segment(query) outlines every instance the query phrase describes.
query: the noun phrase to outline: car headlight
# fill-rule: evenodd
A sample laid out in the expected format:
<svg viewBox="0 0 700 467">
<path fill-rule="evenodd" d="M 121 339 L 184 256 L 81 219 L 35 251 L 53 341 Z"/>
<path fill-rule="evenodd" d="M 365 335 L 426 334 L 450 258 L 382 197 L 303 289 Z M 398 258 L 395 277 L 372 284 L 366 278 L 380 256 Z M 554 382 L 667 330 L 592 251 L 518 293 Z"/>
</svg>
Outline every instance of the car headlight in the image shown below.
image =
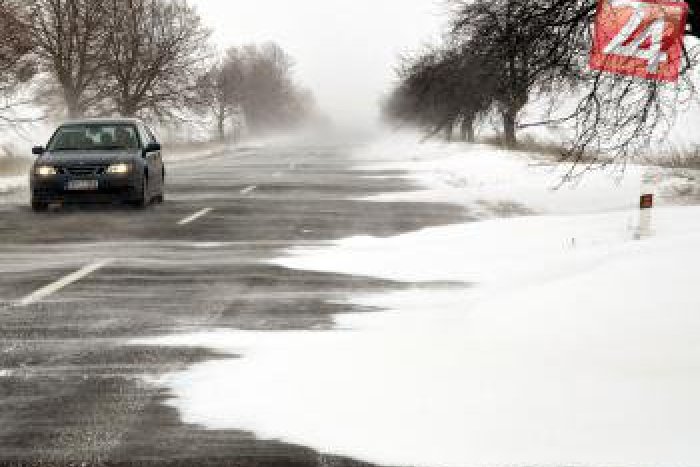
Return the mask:
<svg viewBox="0 0 700 467">
<path fill-rule="evenodd" d="M 126 174 L 130 172 L 131 170 L 131 165 L 129 164 L 124 163 L 120 163 L 118 164 L 114 164 L 109 166 L 106 172 L 108 174 Z"/>
<path fill-rule="evenodd" d="M 41 176 L 49 176 L 56 175 L 58 172 L 56 168 L 51 166 L 37 166 L 35 169 L 35 174 Z"/>
</svg>

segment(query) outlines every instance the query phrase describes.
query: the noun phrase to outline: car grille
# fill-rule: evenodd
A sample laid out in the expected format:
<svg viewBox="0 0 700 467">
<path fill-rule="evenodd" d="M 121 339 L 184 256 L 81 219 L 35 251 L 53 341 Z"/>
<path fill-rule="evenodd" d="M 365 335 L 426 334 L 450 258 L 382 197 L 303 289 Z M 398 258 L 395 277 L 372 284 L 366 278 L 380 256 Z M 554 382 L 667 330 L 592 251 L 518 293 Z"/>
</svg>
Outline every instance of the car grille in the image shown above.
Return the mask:
<svg viewBox="0 0 700 467">
<path fill-rule="evenodd" d="M 106 171 L 107 167 L 106 165 L 81 165 L 79 166 L 66 166 L 61 168 L 61 172 L 66 175 L 81 176 L 90 176 L 103 174 Z"/>
</svg>

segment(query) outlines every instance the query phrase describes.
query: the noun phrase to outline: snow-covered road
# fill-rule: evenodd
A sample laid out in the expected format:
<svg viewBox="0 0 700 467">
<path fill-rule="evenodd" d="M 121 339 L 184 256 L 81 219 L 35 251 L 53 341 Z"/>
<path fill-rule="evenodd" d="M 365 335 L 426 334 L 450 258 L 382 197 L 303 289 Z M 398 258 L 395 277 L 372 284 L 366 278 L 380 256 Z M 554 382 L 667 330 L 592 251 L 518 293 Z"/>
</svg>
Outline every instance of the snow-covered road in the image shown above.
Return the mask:
<svg viewBox="0 0 700 467">
<path fill-rule="evenodd" d="M 461 204 L 481 218 L 479 222 L 432 228 L 391 238 L 354 237 L 316 248 L 298 247 L 274 263 L 291 268 L 368 276 L 427 285 L 399 292 L 347 297 L 354 304 L 384 308 L 384 313 L 339 316 L 333 332 L 270 332 L 217 331 L 148 341 L 156 344 L 204 346 L 245 356 L 241 359 L 208 362 L 162 380 L 174 390 L 174 402 L 185 421 L 215 428 L 249 429 L 259 436 L 295 442 L 323 451 L 385 464 L 437 466 L 694 466 L 700 464 L 700 340 L 700 302 L 694 270 L 700 262 L 700 207 L 662 206 L 653 211 L 652 235 L 638 240 L 640 180 L 648 168 L 631 167 L 623 181 L 596 171 L 575 187 L 551 190 L 565 167 L 535 166 L 527 158 L 482 147 L 424 145 L 394 140 L 363 149 L 355 155 L 364 170 L 404 170 L 425 188 L 418 192 L 381 195 L 381 200 L 448 201 Z M 516 206 L 505 219 L 495 206 Z M 675 183 L 673 178 L 665 177 L 656 189 Z"/>
</svg>

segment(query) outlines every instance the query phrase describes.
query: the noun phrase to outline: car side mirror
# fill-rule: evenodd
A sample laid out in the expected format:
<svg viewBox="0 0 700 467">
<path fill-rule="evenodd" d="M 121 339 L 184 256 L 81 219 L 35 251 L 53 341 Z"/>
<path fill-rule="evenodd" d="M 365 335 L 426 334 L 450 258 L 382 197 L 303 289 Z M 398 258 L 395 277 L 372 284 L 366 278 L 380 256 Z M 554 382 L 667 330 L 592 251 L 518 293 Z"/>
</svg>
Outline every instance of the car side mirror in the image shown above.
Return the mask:
<svg viewBox="0 0 700 467">
<path fill-rule="evenodd" d="M 38 156 L 43 155 L 46 151 L 46 149 L 42 146 L 36 146 L 32 148 L 32 154 Z"/>
<path fill-rule="evenodd" d="M 157 143 L 149 143 L 144 150 L 144 153 L 149 153 L 154 152 L 161 151 L 161 144 Z"/>
</svg>

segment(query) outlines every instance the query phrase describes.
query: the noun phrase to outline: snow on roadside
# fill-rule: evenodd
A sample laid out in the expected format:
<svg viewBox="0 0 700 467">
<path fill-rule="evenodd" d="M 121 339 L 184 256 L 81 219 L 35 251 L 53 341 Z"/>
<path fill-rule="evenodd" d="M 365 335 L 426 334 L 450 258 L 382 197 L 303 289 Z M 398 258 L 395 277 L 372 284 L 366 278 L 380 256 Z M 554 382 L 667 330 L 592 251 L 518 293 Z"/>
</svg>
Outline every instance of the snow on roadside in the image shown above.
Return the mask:
<svg viewBox="0 0 700 467">
<path fill-rule="evenodd" d="M 394 170 L 407 171 L 409 177 L 422 188 L 413 192 L 388 193 L 370 198 L 381 201 L 418 201 L 459 203 L 480 211 L 480 204 L 485 201 L 491 205 L 499 201 L 515 202 L 537 212 L 555 214 L 588 213 L 633 208 L 638 201 L 643 179 L 647 176 L 660 180 L 652 189 L 662 195 L 674 181 L 671 170 L 633 165 L 625 167 L 612 167 L 590 171 L 585 176 L 562 186 L 562 179 L 572 167 L 568 164 L 558 164 L 533 159 L 527 154 L 516 153 L 483 145 L 452 144 L 433 142 L 417 144 L 415 135 L 398 133 L 377 142 L 368 148 L 354 155 L 363 167 L 370 170 Z"/>
<path fill-rule="evenodd" d="M 366 275 L 407 282 L 430 281 L 461 281 L 486 286 L 499 286 L 544 281 L 586 264 L 596 265 L 621 247 L 628 247 L 637 234 L 639 211 L 617 211 L 607 213 L 572 216 L 532 216 L 509 219 L 500 219 L 434 228 L 390 238 L 353 237 L 335 242 L 329 247 L 324 249 L 301 247 L 293 249 L 290 255 L 274 262 L 293 269 L 336 272 L 348 274 Z M 657 235 L 676 237 L 693 232 L 700 233 L 700 208 L 669 207 L 656 209 L 653 219 L 653 228 Z"/>
<path fill-rule="evenodd" d="M 700 343 L 696 338 L 700 329 L 700 299 L 695 292 L 697 282 L 686 266 L 700 261 L 697 248 L 700 208 L 673 208 L 664 214 L 657 239 L 638 242 L 624 239 L 624 222 L 617 242 L 594 246 L 552 248 L 532 270 L 555 264 L 545 276 L 532 277 L 523 269 L 520 283 L 482 289 L 416 290 L 372 297 L 353 297 L 353 303 L 388 307 L 386 314 L 338 317 L 340 331 L 329 333 L 283 333 L 219 332 L 165 339 L 161 344 L 204 346 L 245 355 L 244 359 L 203 364 L 169 379 L 184 421 L 217 429 L 238 428 L 252 430 L 261 437 L 281 439 L 389 465 L 461 466 L 550 465 L 698 465 L 700 455 L 695 443 L 700 421 Z M 364 246 L 340 244 L 328 252 L 340 271 L 355 271 L 361 261 L 366 272 L 394 278 L 433 278 L 431 272 L 439 271 L 447 253 L 437 256 L 419 247 L 427 241 L 456 249 L 466 242 L 443 228 L 406 236 L 402 245 L 389 245 L 392 239 L 365 241 Z M 478 231 L 472 240 L 490 251 L 498 262 L 508 263 L 512 250 L 496 255 L 490 230 Z M 385 264 L 408 256 L 415 258 L 414 273 L 384 271 Z M 316 259 L 302 255 L 309 268 L 330 259 L 320 251 Z M 504 222 L 501 228 L 516 236 L 524 232 Z M 451 276 L 467 281 L 475 278 L 466 274 Z"/>
<path fill-rule="evenodd" d="M 28 176 L 22 175 L 23 176 L 18 176 L 0 177 L 0 194 L 4 194 L 26 186 L 28 183 Z"/>
<path fill-rule="evenodd" d="M 205 346 L 245 356 L 239 359 L 206 363 L 166 378 L 184 421 L 218 429 L 246 429 L 264 437 L 299 443 L 324 451 L 383 464 L 456 467 L 545 466 L 692 466 L 700 464 L 697 438 L 700 433 L 700 303 L 694 270 L 700 262 L 700 207 L 665 207 L 654 211 L 653 237 L 635 241 L 638 211 L 631 209 L 639 196 L 639 185 L 621 189 L 596 183 L 570 198 L 543 197 L 538 175 L 495 153 L 493 162 L 470 161 L 467 172 L 461 159 L 454 173 L 467 176 L 462 190 L 446 193 L 431 175 L 425 181 L 426 191 L 403 196 L 470 200 L 523 198 L 557 213 L 433 228 L 392 238 L 350 238 L 317 249 L 299 248 L 275 262 L 286 267 L 367 275 L 409 282 L 457 281 L 465 287 L 419 288 L 381 295 L 348 297 L 353 304 L 384 307 L 386 313 L 338 316 L 338 330 L 331 332 L 260 332 L 221 331 L 151 340 L 153 344 Z M 419 165 L 445 168 L 445 158 L 470 156 L 459 152 L 445 157 L 437 150 L 403 166 L 423 178 Z M 367 161 L 370 168 L 402 167 L 397 160 L 377 164 Z M 510 168 L 493 172 L 498 163 Z M 416 154 L 426 149 L 406 146 Z"/>
</svg>

